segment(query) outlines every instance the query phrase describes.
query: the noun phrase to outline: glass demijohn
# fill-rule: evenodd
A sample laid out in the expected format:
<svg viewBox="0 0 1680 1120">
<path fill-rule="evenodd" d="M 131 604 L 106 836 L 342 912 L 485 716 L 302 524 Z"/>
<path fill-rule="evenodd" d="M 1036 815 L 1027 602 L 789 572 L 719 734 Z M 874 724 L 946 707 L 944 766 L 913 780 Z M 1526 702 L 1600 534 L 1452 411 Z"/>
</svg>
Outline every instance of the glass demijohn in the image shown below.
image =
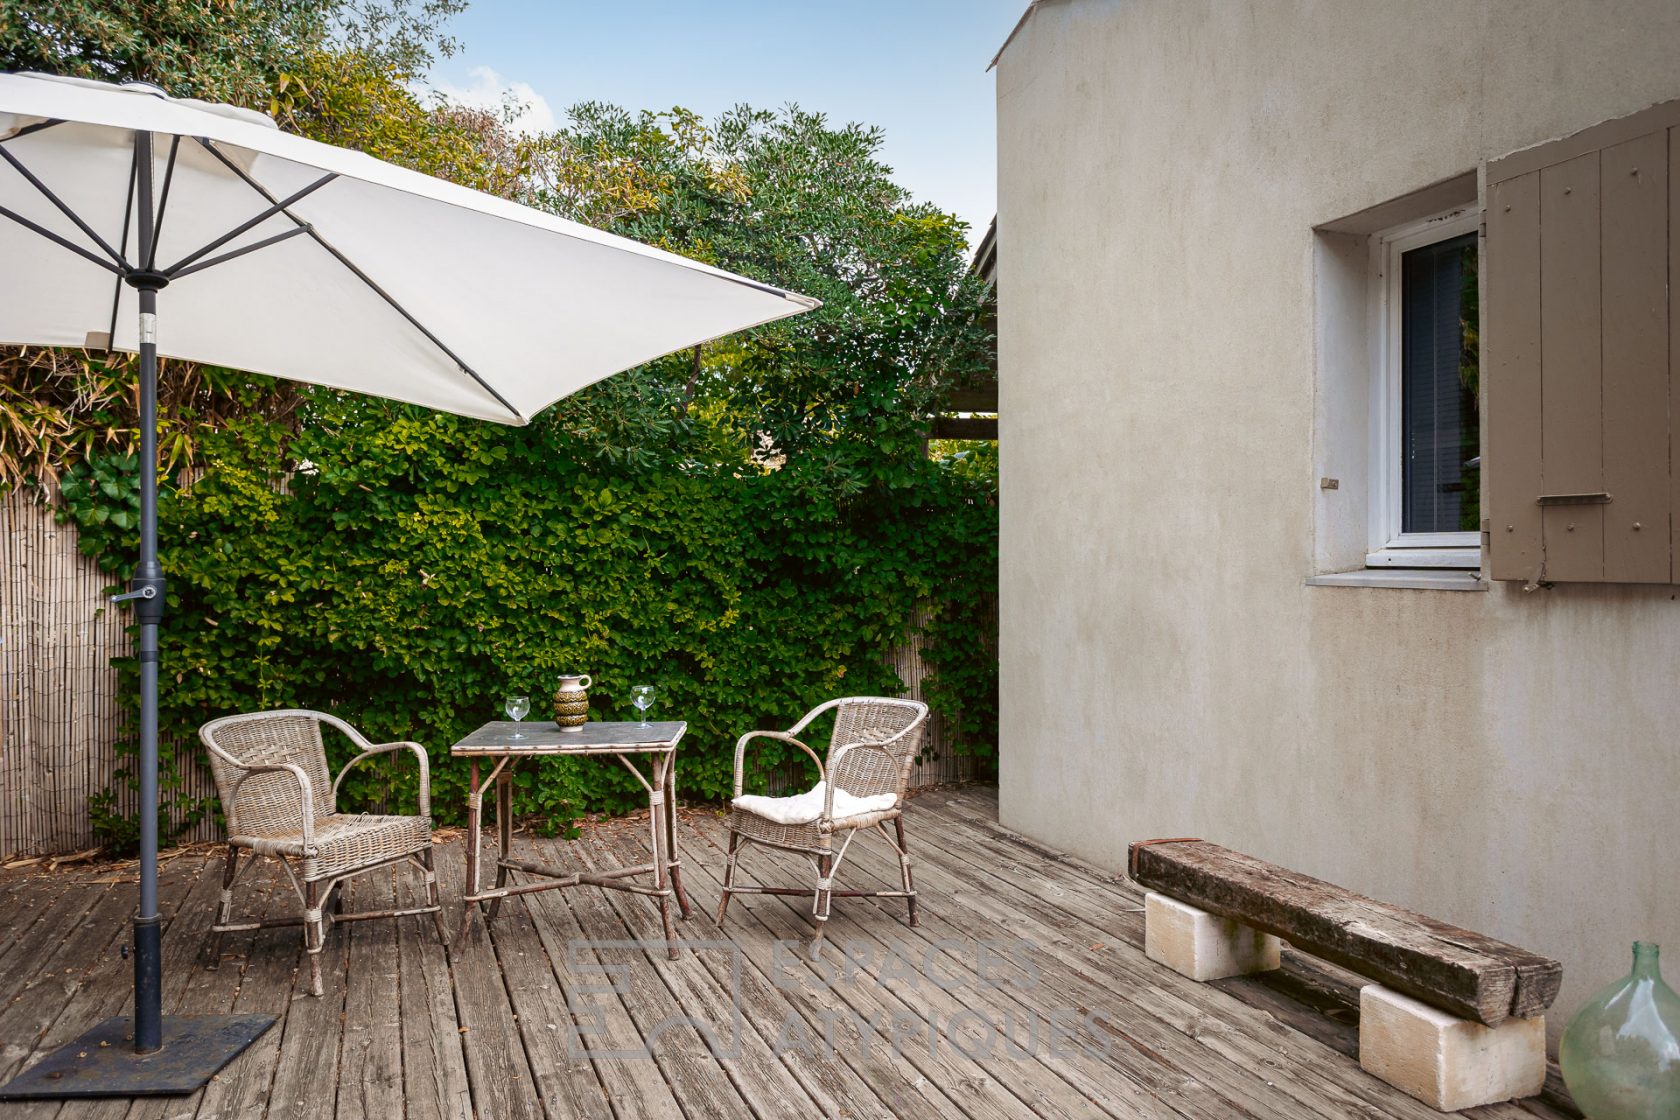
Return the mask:
<svg viewBox="0 0 1680 1120">
<path fill-rule="evenodd" d="M 1632 973 L 1596 994 L 1570 1021 L 1561 1040 L 1559 1053 L 1563 1076 L 1575 1102 L 1589 1120 L 1651 1120 L 1680 1116 L 1680 997 L 1661 979 L 1657 944 L 1639 941 L 1634 944 Z"/>
</svg>

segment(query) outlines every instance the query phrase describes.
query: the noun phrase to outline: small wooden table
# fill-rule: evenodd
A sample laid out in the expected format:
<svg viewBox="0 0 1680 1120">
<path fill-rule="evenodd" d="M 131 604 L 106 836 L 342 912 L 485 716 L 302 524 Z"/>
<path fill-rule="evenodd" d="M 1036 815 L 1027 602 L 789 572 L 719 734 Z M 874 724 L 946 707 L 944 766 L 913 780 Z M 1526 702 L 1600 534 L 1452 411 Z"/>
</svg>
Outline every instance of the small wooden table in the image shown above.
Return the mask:
<svg viewBox="0 0 1680 1120">
<path fill-rule="evenodd" d="M 471 759 L 468 810 L 467 888 L 461 935 L 466 936 L 476 905 L 488 905 L 487 920 L 495 918 L 503 897 L 588 884 L 658 898 L 669 958 L 678 958 L 670 905 L 674 895 L 685 920 L 692 910 L 682 887 L 675 840 L 675 752 L 687 726 L 685 722 L 654 722 L 645 727 L 631 722 L 589 722 L 576 731 L 561 731 L 555 723 L 495 721 L 484 725 L 453 746 L 450 754 Z M 512 771 L 521 759 L 612 754 L 633 774 L 648 792 L 653 863 L 596 872 L 572 872 L 511 858 L 512 824 Z M 481 857 L 483 795 L 494 782 L 499 845 L 495 885 L 487 889 L 481 884 Z M 546 881 L 508 885 L 509 873 L 516 870 Z M 480 759 L 496 760 L 488 775 L 480 783 Z M 631 758 L 636 755 L 650 756 L 649 773 L 645 773 Z M 627 881 L 651 873 L 652 887 Z"/>
</svg>

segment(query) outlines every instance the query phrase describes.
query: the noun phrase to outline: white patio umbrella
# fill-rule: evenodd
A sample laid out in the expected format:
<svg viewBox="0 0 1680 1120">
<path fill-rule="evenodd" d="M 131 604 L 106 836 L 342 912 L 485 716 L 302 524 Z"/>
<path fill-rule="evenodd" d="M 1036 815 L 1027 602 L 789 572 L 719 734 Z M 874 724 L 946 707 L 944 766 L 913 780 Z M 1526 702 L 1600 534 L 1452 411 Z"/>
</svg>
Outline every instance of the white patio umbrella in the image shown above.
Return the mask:
<svg viewBox="0 0 1680 1120">
<path fill-rule="evenodd" d="M 156 541 L 156 356 L 160 354 L 361 392 L 519 426 L 551 403 L 605 377 L 685 347 L 811 309 L 817 301 L 349 151 L 281 132 L 267 116 L 233 107 L 171 97 L 143 83 L 119 85 L 34 74 L 0 74 L 0 342 L 139 351 L 141 362 L 141 557 L 126 599 L 136 601 L 141 682 L 141 879 L 136 919 L 134 1047 L 97 1047 L 117 1067 L 20 1086 L 54 1060 L 50 1057 L 0 1095 L 123 1095 L 194 1088 L 271 1023 L 163 1019 L 156 861 L 158 626 L 166 589 Z M 84 1037 L 107 1041 L 116 1019 Z"/>
</svg>

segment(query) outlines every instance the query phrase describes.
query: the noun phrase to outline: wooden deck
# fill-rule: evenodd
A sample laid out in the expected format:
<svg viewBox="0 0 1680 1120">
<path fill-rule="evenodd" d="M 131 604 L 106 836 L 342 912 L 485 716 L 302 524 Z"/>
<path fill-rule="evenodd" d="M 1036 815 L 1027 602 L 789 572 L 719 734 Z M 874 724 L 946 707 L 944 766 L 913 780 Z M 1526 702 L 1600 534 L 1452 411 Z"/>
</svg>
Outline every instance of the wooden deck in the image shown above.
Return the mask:
<svg viewBox="0 0 1680 1120">
<path fill-rule="evenodd" d="M 683 821 L 685 872 L 697 914 L 679 932 L 710 944 L 669 963 L 660 948 L 610 944 L 660 937 L 657 911 L 642 897 L 592 890 L 553 892 L 507 903 L 494 929 L 444 951 L 428 918 L 346 924 L 333 931 L 326 954 L 327 998 L 309 998 L 295 929 L 229 936 L 219 970 L 203 967 L 220 864 L 198 851 L 169 860 L 163 876 L 166 1013 L 279 1012 L 284 1019 L 198 1095 L 170 1100 L 0 1104 L 0 1118 L 388 1118 L 897 1117 L 950 1118 L 1118 1117 L 1432 1120 L 1440 1115 L 1363 1073 L 1354 1057 L 1358 998 L 1344 976 L 1287 954 L 1283 973 L 1199 986 L 1144 958 L 1139 894 L 1123 881 L 1015 838 L 997 825 L 995 792 L 974 786 L 928 792 L 913 801 L 905 816 L 924 920 L 912 931 L 890 900 L 837 899 L 825 965 L 811 966 L 792 947 L 810 928 L 802 900 L 759 895 L 734 901 L 724 931 L 713 925 L 723 836 L 717 818 L 696 811 Z M 0 1080 L 107 1016 L 123 1011 L 131 973 L 119 954 L 133 900 L 132 871 L 90 870 L 0 876 Z M 561 860 L 600 865 L 643 860 L 645 822 L 595 826 L 574 842 L 526 839 Z M 896 859 L 866 836 L 853 846 L 841 880 L 896 882 Z M 1529 1120 L 1569 1115 L 1536 1100 L 1466 1111 L 1476 1120 Z M 445 887 L 459 887 L 464 860 L 458 840 L 438 848 Z M 381 905 L 394 888 L 389 878 L 360 884 L 347 906 Z M 745 857 L 749 872 L 785 862 L 759 850 Z M 270 878 L 266 905 L 283 906 L 290 889 Z"/>
</svg>

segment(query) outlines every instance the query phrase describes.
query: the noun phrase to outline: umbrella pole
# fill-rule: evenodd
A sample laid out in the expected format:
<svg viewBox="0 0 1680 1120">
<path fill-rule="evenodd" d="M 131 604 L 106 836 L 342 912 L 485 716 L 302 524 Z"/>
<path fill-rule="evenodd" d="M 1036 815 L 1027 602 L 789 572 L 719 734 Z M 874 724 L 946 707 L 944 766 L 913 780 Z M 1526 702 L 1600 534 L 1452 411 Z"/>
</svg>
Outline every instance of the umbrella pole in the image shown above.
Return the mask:
<svg viewBox="0 0 1680 1120">
<path fill-rule="evenodd" d="M 150 1053 L 162 1047 L 161 968 L 161 921 L 157 905 L 158 795 L 158 631 L 164 615 L 166 588 L 158 556 L 157 517 L 157 293 L 169 281 L 154 270 L 156 219 L 153 203 L 153 155 L 151 134 L 140 132 L 135 135 L 139 268 L 129 270 L 123 279 L 138 295 L 140 474 L 140 559 L 127 597 L 135 601 L 138 636 L 136 647 L 141 692 L 139 789 L 140 874 L 138 911 L 133 921 L 134 955 L 134 1050 L 140 1054 Z"/>
<path fill-rule="evenodd" d="M 158 802 L 158 630 L 164 613 L 165 587 L 157 549 L 157 417 L 156 286 L 138 285 L 140 331 L 141 556 L 131 591 L 140 593 L 136 603 L 141 700 L 140 727 L 140 877 L 138 910 L 133 922 L 134 950 L 134 1048 L 139 1053 L 153 1052 L 162 1046 L 161 955 L 161 923 L 157 902 Z M 149 227 L 149 208 L 144 208 L 142 224 Z M 149 228 L 141 240 L 150 240 Z"/>
<path fill-rule="evenodd" d="M 275 1022 L 274 1015 L 214 1015 L 162 1017 L 161 917 L 158 911 L 158 752 L 159 626 L 164 616 L 166 586 L 158 554 L 157 513 L 157 296 L 169 278 L 155 270 L 151 133 L 135 133 L 139 239 L 138 267 L 123 261 L 122 279 L 137 292 L 139 306 L 141 543 L 140 561 L 127 592 L 115 598 L 134 601 L 138 626 L 136 649 L 141 684 L 139 816 L 141 869 L 138 910 L 133 920 L 134 962 L 134 1015 L 108 1019 L 54 1052 L 0 1088 L 0 1100 L 182 1095 L 196 1091 Z"/>
</svg>

